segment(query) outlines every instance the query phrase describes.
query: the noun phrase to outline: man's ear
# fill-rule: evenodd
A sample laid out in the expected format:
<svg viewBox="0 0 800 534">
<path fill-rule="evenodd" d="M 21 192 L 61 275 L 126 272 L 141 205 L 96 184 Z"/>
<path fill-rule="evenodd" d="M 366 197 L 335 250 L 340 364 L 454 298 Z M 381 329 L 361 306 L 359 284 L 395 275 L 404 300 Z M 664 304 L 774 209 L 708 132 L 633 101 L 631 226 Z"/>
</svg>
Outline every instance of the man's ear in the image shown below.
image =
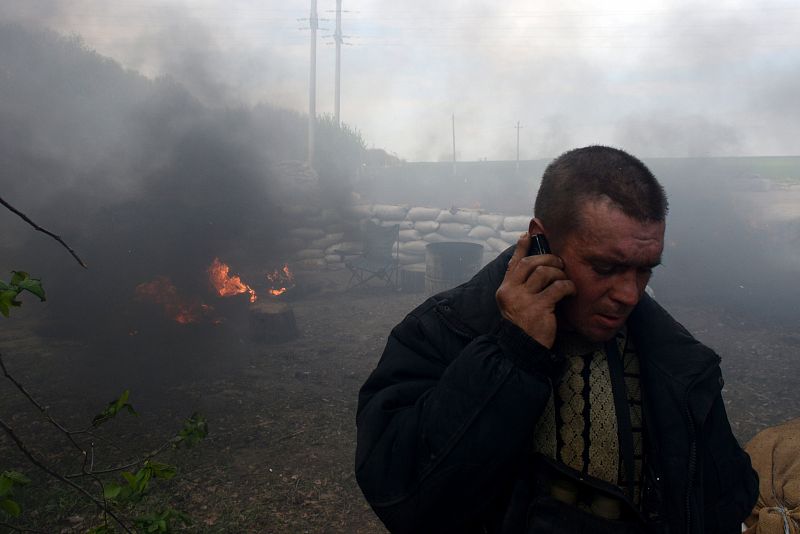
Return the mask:
<svg viewBox="0 0 800 534">
<path fill-rule="evenodd" d="M 542 234 L 546 234 L 544 227 L 539 219 L 534 217 L 530 220 L 528 231 L 529 235 Z"/>
</svg>

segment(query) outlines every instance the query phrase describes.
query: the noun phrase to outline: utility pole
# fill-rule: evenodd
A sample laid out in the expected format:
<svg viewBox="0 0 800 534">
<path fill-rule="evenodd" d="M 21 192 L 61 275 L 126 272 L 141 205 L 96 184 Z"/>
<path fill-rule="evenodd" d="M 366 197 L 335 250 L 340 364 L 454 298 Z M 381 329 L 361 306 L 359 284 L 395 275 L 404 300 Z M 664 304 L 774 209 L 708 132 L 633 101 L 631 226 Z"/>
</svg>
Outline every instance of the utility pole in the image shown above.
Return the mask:
<svg viewBox="0 0 800 534">
<path fill-rule="evenodd" d="M 308 161 L 309 165 L 313 166 L 315 150 L 315 133 L 316 111 L 316 35 L 318 27 L 317 4 L 317 0 L 311 0 L 309 26 L 311 31 L 310 48 L 310 68 L 309 91 L 309 112 L 308 135 Z"/>
<path fill-rule="evenodd" d="M 452 155 L 453 175 L 456 175 L 456 149 L 455 126 L 455 117 L 453 112 L 452 117 L 452 139 L 453 151 Z"/>
<path fill-rule="evenodd" d="M 337 127 L 340 123 L 340 87 L 341 65 L 341 47 L 342 43 L 341 20 L 341 14 L 342 0 L 336 0 L 336 27 L 334 37 L 336 48 L 335 82 L 335 120 Z"/>
<path fill-rule="evenodd" d="M 517 140 L 516 151 L 516 167 L 517 173 L 519 170 L 519 149 L 520 129 L 522 128 L 520 125 L 520 121 L 517 121 L 516 127 L 515 127 L 517 131 L 517 137 L 516 142 Z"/>
</svg>

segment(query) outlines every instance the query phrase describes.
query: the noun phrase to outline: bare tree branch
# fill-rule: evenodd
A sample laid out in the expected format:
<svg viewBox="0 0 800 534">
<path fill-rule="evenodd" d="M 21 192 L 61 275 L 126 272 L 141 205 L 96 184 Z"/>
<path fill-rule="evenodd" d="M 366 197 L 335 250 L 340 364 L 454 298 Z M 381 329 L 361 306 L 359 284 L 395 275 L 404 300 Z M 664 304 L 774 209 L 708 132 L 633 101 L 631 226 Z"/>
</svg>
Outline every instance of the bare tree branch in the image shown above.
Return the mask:
<svg viewBox="0 0 800 534">
<path fill-rule="evenodd" d="M 25 388 L 22 384 L 17 381 L 8 371 L 5 365 L 2 354 L 0 352 L 0 368 L 7 379 L 12 382 L 17 389 L 47 418 L 47 420 L 59 430 L 66 435 L 75 448 L 85 454 L 84 449 L 76 441 L 73 436 L 76 432 L 72 432 L 65 428 L 52 417 L 44 406 L 39 403 Z"/>
<path fill-rule="evenodd" d="M 112 473 L 128 469 L 144 463 L 149 460 L 157 456 L 173 443 L 172 440 L 168 440 L 161 445 L 156 449 L 152 451 L 148 454 L 142 457 L 123 465 L 103 469 L 86 471 L 84 470 L 80 473 L 70 474 L 64 476 L 67 478 L 77 478 L 85 476 L 92 476 Z"/>
<path fill-rule="evenodd" d="M 65 248 L 66 248 L 78 263 L 84 268 L 89 268 L 84 262 L 70 246 L 65 243 L 61 237 L 38 225 L 27 216 L 7 202 L 0 195 L 0 203 L 8 209 L 17 215 L 30 225 L 36 230 L 42 232 L 51 237 L 61 244 Z"/>
<path fill-rule="evenodd" d="M 64 479 L 74 478 L 81 476 L 87 476 L 92 478 L 99 486 L 103 496 L 102 507 L 104 514 L 104 519 L 107 524 L 108 506 L 108 501 L 105 497 L 105 487 L 102 481 L 98 478 L 97 473 L 93 472 L 94 464 L 94 444 L 92 441 L 88 452 L 74 439 L 74 435 L 87 433 L 90 437 L 95 437 L 86 430 L 80 431 L 70 431 L 64 427 L 50 415 L 46 408 L 42 405 L 26 390 L 24 386 L 13 377 L 8 371 L 6 367 L 1 352 L 0 355 L 0 368 L 7 379 L 13 383 L 17 388 L 48 420 L 52 425 L 65 434 L 74 447 L 80 451 L 83 457 L 80 475 L 67 475 Z M 87 471 L 86 466 L 88 461 L 91 461 L 91 465 Z M 91 458 L 89 457 L 89 451 L 91 453 Z"/>
<path fill-rule="evenodd" d="M 108 515 L 127 532 L 131 534 L 133 533 L 127 526 L 106 504 L 95 497 L 84 488 L 61 475 L 50 468 L 36 458 L 33 454 L 5 421 L 0 418 L 0 425 L 14 442 L 19 450 L 27 457 L 30 462 L 51 476 L 68 485 L 83 495 L 90 500 L 101 510 Z"/>
</svg>

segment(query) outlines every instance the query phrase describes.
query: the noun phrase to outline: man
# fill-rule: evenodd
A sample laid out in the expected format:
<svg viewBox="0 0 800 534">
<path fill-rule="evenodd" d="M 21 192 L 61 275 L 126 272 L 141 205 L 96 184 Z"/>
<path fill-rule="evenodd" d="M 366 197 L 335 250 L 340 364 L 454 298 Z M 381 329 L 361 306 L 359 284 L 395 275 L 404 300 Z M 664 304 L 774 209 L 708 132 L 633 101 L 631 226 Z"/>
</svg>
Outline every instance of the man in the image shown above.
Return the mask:
<svg viewBox="0 0 800 534">
<path fill-rule="evenodd" d="M 662 255 L 667 201 L 663 189 L 643 163 L 619 149 L 594 146 L 569 151 L 550 163 L 543 176 L 528 233 L 467 283 L 428 299 L 393 330 L 380 362 L 359 393 L 356 478 L 374 510 L 391 532 L 590 533 L 734 533 L 751 510 L 757 496 L 757 477 L 731 431 L 721 396 L 722 381 L 718 355 L 697 341 L 645 293 L 645 286 Z M 528 255 L 532 234 L 546 235 L 553 254 Z"/>
</svg>

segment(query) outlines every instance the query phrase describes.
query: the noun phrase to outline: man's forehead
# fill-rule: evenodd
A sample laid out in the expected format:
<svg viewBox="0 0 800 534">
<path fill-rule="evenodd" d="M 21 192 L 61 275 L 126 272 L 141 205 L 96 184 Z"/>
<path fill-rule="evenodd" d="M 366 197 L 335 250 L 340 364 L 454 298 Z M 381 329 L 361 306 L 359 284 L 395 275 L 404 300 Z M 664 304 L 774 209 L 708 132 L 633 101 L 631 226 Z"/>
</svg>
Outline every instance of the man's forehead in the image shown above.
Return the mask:
<svg viewBox="0 0 800 534">
<path fill-rule="evenodd" d="M 587 259 L 628 265 L 645 266 L 657 265 L 660 261 L 662 251 L 665 225 L 664 221 L 638 221 L 628 216 L 612 203 L 603 200 L 594 202 L 589 201 L 583 204 L 581 211 L 581 222 L 569 238 L 574 239 L 579 254 Z"/>
<path fill-rule="evenodd" d="M 586 250 L 583 255 L 585 260 L 592 262 L 599 262 L 634 267 L 654 267 L 661 264 L 663 247 L 658 247 L 650 245 L 641 248 L 629 249 L 615 248 L 600 250 Z"/>
</svg>

